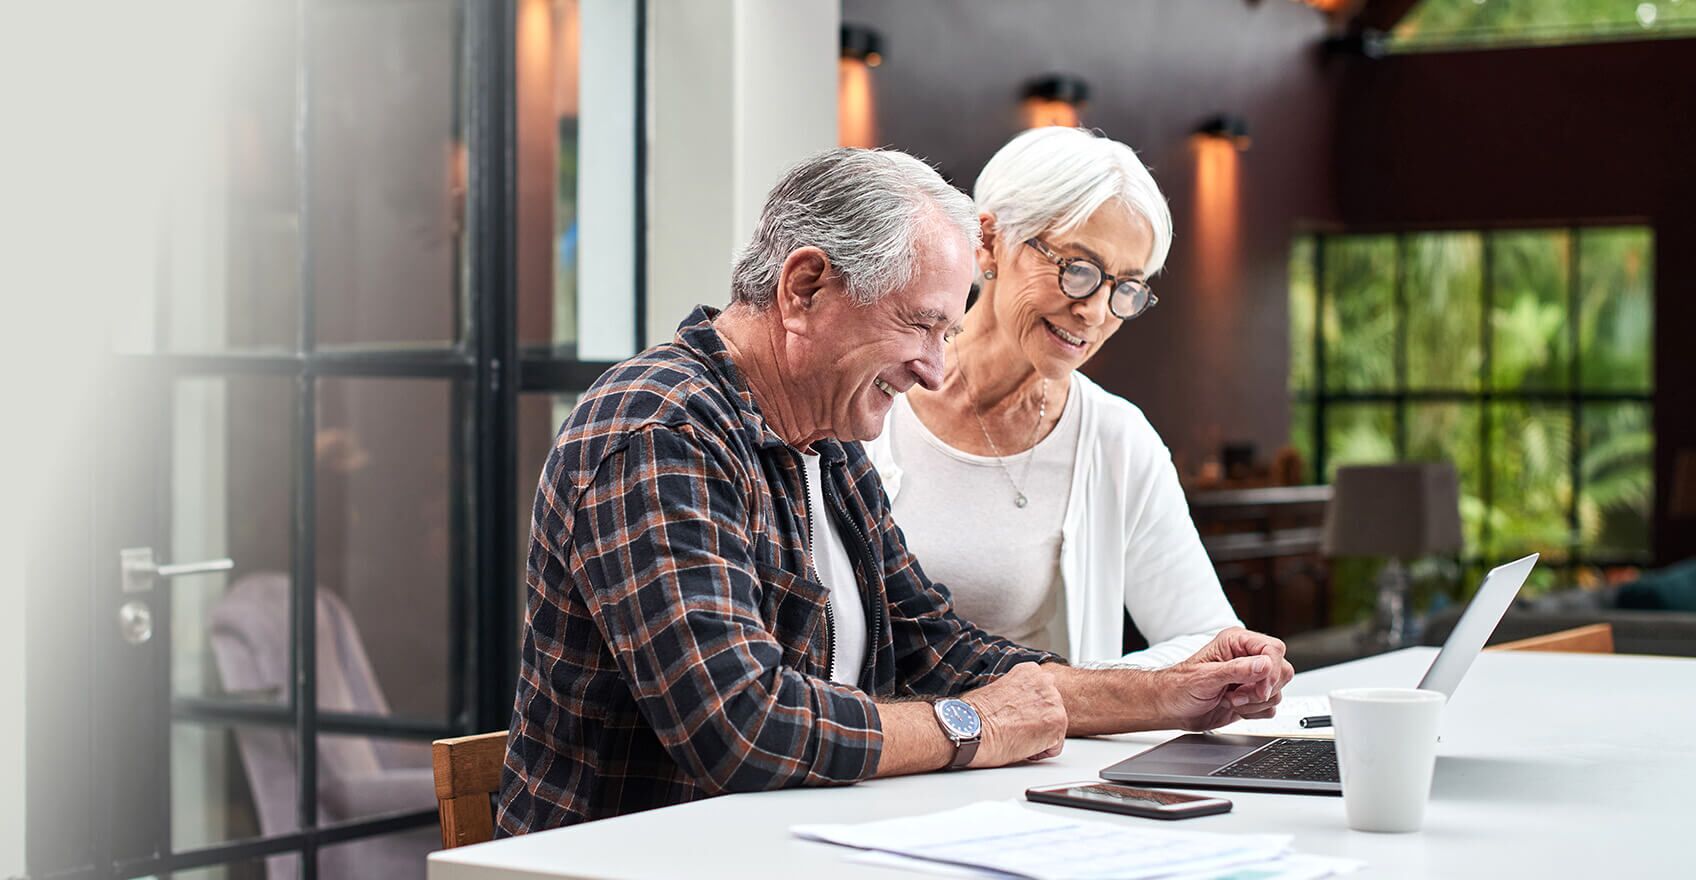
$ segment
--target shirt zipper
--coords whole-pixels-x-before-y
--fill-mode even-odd
[[[805,536],[808,573],[813,581],[826,589],[825,616],[827,651],[825,666],[826,677],[834,681],[834,659],[836,652],[836,628],[834,624],[832,596],[829,585],[822,584],[822,578],[818,575],[814,558],[814,524],[812,515],[810,482],[807,477],[804,457],[801,462],[800,472],[803,485],[805,510]]]
[[[864,566],[864,581],[868,587],[872,582],[870,577],[872,556],[869,541],[858,518],[851,515],[844,509],[840,511],[842,519],[849,522],[860,541],[860,548],[862,552],[857,560],[857,567]],[[883,601],[875,601],[870,603],[872,607],[872,624],[868,629],[866,636],[866,663],[871,663],[875,658],[875,640],[881,631],[882,619],[885,610]],[[829,492],[825,492],[824,499],[827,505],[833,503]],[[833,462],[832,467],[840,466],[841,462]],[[866,669],[862,664],[861,677]],[[821,479],[824,472],[821,467]]]

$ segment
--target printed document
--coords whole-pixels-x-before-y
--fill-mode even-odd
[[[1176,875],[1204,876],[1233,867],[1270,862],[1289,852],[1290,835],[1233,835],[1146,828],[1088,818],[1060,817],[1022,807],[1018,802],[983,802],[942,812],[855,824],[796,825],[790,829],[798,837],[1039,880],[1145,880]]]

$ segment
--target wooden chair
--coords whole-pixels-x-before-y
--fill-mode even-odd
[[[1486,649],[1496,651],[1532,651],[1598,653],[1614,653],[1613,631],[1611,623],[1597,623],[1530,638],[1498,644]]]
[[[469,736],[438,740],[432,742],[432,760],[443,848],[448,849],[492,840],[494,835],[494,811],[492,799],[499,789],[508,732],[499,731]]]

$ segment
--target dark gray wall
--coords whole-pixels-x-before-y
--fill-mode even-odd
[[[1083,122],[1137,148],[1171,202],[1177,233],[1167,270],[1154,281],[1162,302],[1154,312],[1124,328],[1085,370],[1105,386],[1142,406],[1184,465],[1193,467],[1227,440],[1251,440],[1268,453],[1287,441],[1287,263],[1289,239],[1300,218],[1329,218],[1334,214],[1330,169],[1336,66],[1321,64],[1314,47],[1326,31],[1323,17],[1298,3],[1230,0],[1073,0],[1039,3],[1016,0],[843,0],[843,21],[873,26],[886,38],[885,62],[875,73],[881,140],[934,161],[968,191],[983,163],[1019,129],[1019,95],[1026,80],[1054,70],[1082,76],[1094,89]],[[1251,128],[1254,146],[1241,156],[1237,245],[1225,258],[1198,265],[1193,130],[1205,118],[1221,111],[1244,116]]]

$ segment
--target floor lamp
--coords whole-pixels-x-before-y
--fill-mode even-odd
[[[1416,623],[1409,607],[1411,583],[1404,562],[1430,555],[1452,553],[1462,548],[1458,476],[1452,463],[1413,463],[1405,464],[1342,467],[1337,470],[1324,524],[1322,550],[1327,557],[1389,557],[1377,580],[1377,606],[1368,640],[1388,650],[1407,646],[1417,640]]]

